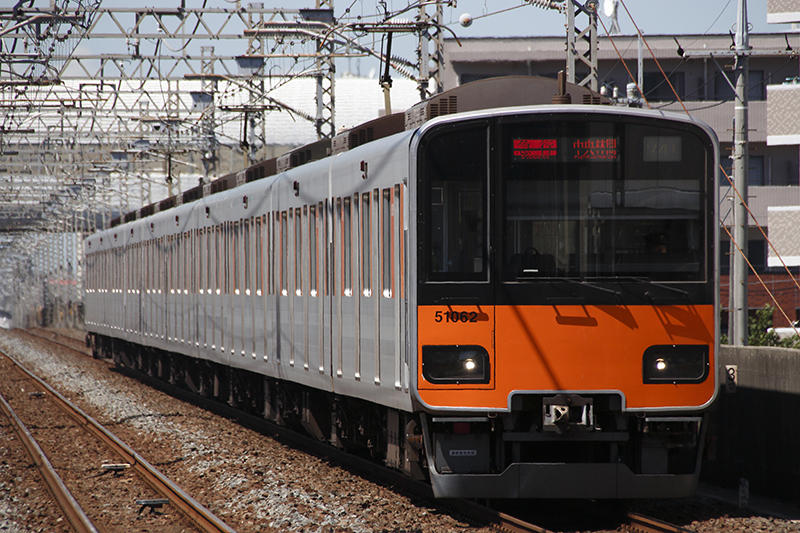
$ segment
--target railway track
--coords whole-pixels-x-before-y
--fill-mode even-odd
[[[69,523],[74,530],[79,533],[97,533],[97,529],[73,496],[29,430],[2,394],[0,394],[0,409],[9,421],[24,447],[37,467],[45,484]]]
[[[132,469],[154,490],[164,498],[142,499],[135,502],[145,508],[156,509],[168,503],[194,524],[199,531],[233,533],[234,529],[226,524],[161,473],[146,460],[82,410],[71,402],[40,378],[21,365],[13,356],[0,351],[0,357],[11,362],[18,371],[34,382],[71,418],[82,428],[91,434],[123,460],[119,464],[109,465],[111,470],[116,466]],[[65,510],[66,515],[77,531],[98,531],[69,492],[63,481],[59,478],[28,430],[22,425],[17,431],[27,436],[20,438],[25,440],[26,445],[56,498]],[[4,399],[2,407],[10,418],[19,420],[9,404]]]

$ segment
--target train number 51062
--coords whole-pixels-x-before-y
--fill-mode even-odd
[[[478,322],[478,312],[456,311],[436,311],[434,316],[435,322],[439,323],[444,322],[450,322],[454,323],[465,322],[463,323],[472,322]]]

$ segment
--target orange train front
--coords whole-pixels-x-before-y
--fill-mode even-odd
[[[704,430],[704,412],[715,396],[718,303],[716,277],[716,189],[717,141],[710,129],[687,119],[645,111],[575,106],[496,110],[428,122],[412,141],[412,207],[417,214],[408,227],[417,254],[409,254],[417,280],[411,295],[410,331],[416,332],[415,393],[431,481],[436,495],[503,498],[536,497],[666,497],[692,494],[697,483]]]

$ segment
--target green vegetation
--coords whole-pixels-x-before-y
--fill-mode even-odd
[[[755,312],[748,320],[748,345],[755,346],[773,346],[800,349],[800,339],[797,335],[784,339],[780,339],[774,331],[768,331],[772,326],[772,320],[774,308],[768,305],[766,305]],[[720,338],[721,344],[728,344],[728,339],[726,334],[721,334]]]

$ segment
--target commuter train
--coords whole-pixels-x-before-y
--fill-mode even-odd
[[[386,116],[131,213],[86,240],[86,328],[96,354],[281,423],[430,482],[437,497],[518,498],[621,498],[686,496],[695,490],[702,456],[705,414],[718,389],[717,184],[718,142],[710,127],[681,115],[609,105],[587,89],[570,85],[558,92],[556,81],[532,76],[482,80],[442,93],[402,113]]]

